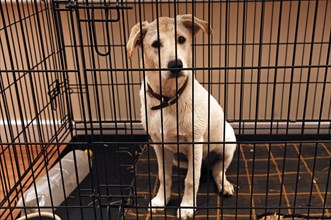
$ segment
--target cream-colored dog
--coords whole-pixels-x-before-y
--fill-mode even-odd
[[[173,162],[182,166],[186,166],[188,170],[185,180],[185,186],[183,199],[176,215],[182,219],[191,218],[194,214],[202,164],[209,164],[219,191],[227,195],[234,194],[234,186],[226,179],[225,172],[232,160],[236,147],[236,139],[233,129],[224,119],[223,110],[217,102],[196,79],[189,68],[191,64],[192,50],[191,51],[192,38],[201,30],[211,35],[212,31],[207,22],[196,18],[191,15],[177,15],[176,20],[177,31],[175,36],[174,18],[162,17],[150,23],[144,22],[136,24],[132,29],[127,45],[127,53],[129,58],[137,45],[143,49],[144,59],[144,67],[151,70],[146,70],[145,86],[143,81],[140,93],[141,101],[141,116],[144,127],[148,129],[149,135],[154,143],[153,147],[156,153],[158,163],[160,186],[157,194],[151,201],[150,205],[152,212],[162,211],[170,199],[172,182],[171,176]],[[176,161],[174,154],[178,152],[177,144],[172,144],[178,140],[182,142],[190,142],[194,141],[194,145],[190,144],[179,144],[179,152],[187,156],[187,164]],[[208,154],[208,145],[202,142],[232,142],[225,144],[210,144]],[[208,99],[210,99],[210,109],[208,109]],[[178,104],[178,122],[177,119],[177,106]],[[225,141],[223,134],[225,128]],[[177,43],[177,54],[175,49]],[[209,158],[209,162],[205,162]]]

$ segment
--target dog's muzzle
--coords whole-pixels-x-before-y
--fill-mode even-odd
[[[183,62],[179,59],[175,60],[172,60],[168,62],[168,66],[167,67],[169,68],[170,74],[170,78],[182,76],[182,74]]]

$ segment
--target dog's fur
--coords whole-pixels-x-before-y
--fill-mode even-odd
[[[141,117],[144,127],[148,127],[149,134],[153,142],[176,142],[178,138],[180,142],[190,142],[194,140],[195,144],[179,145],[179,151],[187,156],[187,175],[185,179],[185,187],[181,207],[176,214],[183,219],[191,218],[194,214],[193,205],[196,205],[196,196],[199,186],[201,167],[208,154],[208,144],[198,143],[208,141],[208,135],[211,142],[233,142],[224,145],[218,144],[209,144],[209,150],[214,160],[210,163],[214,179],[220,192],[227,195],[231,195],[235,192],[232,184],[226,179],[225,172],[232,160],[236,147],[236,139],[233,129],[224,119],[223,110],[217,102],[195,78],[190,70],[181,70],[176,76],[169,70],[153,71],[146,70],[145,83],[143,82],[140,93],[141,101]],[[132,29],[127,45],[127,52],[129,59],[135,47],[138,46],[142,47],[144,55],[144,67],[154,69],[161,68],[168,69],[168,63],[176,59],[175,44],[177,44],[177,59],[181,60],[184,68],[189,68],[191,63],[191,52],[192,37],[201,30],[208,34],[213,33],[208,23],[197,18],[192,19],[192,15],[178,15],[176,18],[177,34],[175,39],[174,18],[162,17],[150,23],[144,22],[136,24]],[[158,164],[160,185],[157,195],[152,199],[150,204],[152,212],[162,211],[170,199],[172,181],[171,176],[173,163],[183,165],[173,156],[177,151],[177,145],[164,143],[164,149],[161,144],[152,144],[156,153]],[[160,110],[151,110],[151,107],[159,105],[161,101],[146,94],[147,84],[152,88],[154,92],[165,96],[172,97],[176,95],[176,91],[183,85],[186,79],[188,79],[187,85],[184,91],[180,96],[177,103],[178,107],[178,122],[176,115],[176,104],[164,108]],[[151,45],[159,39],[160,45],[159,50]],[[178,43],[179,35],[187,39],[184,43]],[[194,106],[192,106],[192,94],[194,88]],[[163,111],[163,124],[161,124],[161,111]],[[208,128],[208,114],[210,114],[209,129]],[[210,99],[210,109],[208,109],[208,99]],[[225,125],[225,141],[223,138]],[[161,127],[163,127],[163,141]],[[179,134],[176,133],[178,125]],[[191,117],[194,110],[194,118]],[[161,61],[157,60],[160,55]],[[159,26],[159,33],[156,31]],[[146,125],[146,115],[148,116]]]

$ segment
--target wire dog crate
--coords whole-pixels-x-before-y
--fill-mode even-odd
[[[231,123],[237,135],[237,149],[227,174],[228,178],[235,186],[236,194],[228,198],[219,194],[208,170],[202,170],[194,219],[331,219],[330,171],[331,167],[331,87],[330,55],[331,35],[331,2],[327,0],[301,1],[163,1],[39,0],[2,0],[0,6],[0,55],[1,59],[0,96],[0,219],[17,219],[20,215],[26,217],[32,209],[40,215],[42,211],[48,210],[63,219],[174,219],[182,196],[186,171],[181,169],[173,168],[172,198],[162,213],[149,213],[148,204],[155,195],[159,183],[156,157],[141,123],[139,90],[147,70],[141,62],[142,50],[136,50],[130,60],[126,54],[126,45],[130,31],[135,24],[146,20],[150,22],[160,17],[174,17],[178,14],[191,14],[208,22],[213,29],[213,35],[208,36],[200,33],[194,38],[192,46],[192,71],[196,78],[221,105],[227,121]],[[71,171],[77,186],[70,196],[63,195],[64,201],[58,205],[54,203],[42,204],[43,199],[37,195],[39,179],[44,175],[48,188],[51,183],[50,171],[67,153],[80,149],[93,151],[93,156],[88,154],[88,175],[82,180],[78,179],[79,161],[74,155],[75,169]],[[24,194],[29,189],[36,195],[37,203],[29,204]],[[61,187],[66,184],[63,178],[64,172],[60,169],[58,180]],[[56,199],[57,193],[50,193],[51,200]]]

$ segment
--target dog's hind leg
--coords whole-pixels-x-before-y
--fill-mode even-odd
[[[227,180],[226,175],[226,171],[229,166],[231,162],[233,157],[233,153],[229,153],[224,155],[224,158],[221,154],[220,157],[216,164],[212,167],[212,172],[213,176],[218,188],[219,192],[220,192],[224,195],[226,195],[230,196],[234,194],[234,188],[232,184]],[[224,151],[226,151],[226,149],[232,149],[236,147],[234,146],[226,146],[229,145],[236,145],[234,144],[226,144],[225,147]],[[224,159],[224,163],[223,160],[223,158]]]
[[[174,153],[164,148],[160,145],[153,145],[154,149],[156,153],[158,165],[158,171],[160,186],[159,184],[159,189],[157,194],[151,201],[151,202],[150,206],[153,213],[155,213],[159,211],[163,211],[167,203],[169,202],[171,195],[172,177],[171,179],[172,171],[173,159]]]

